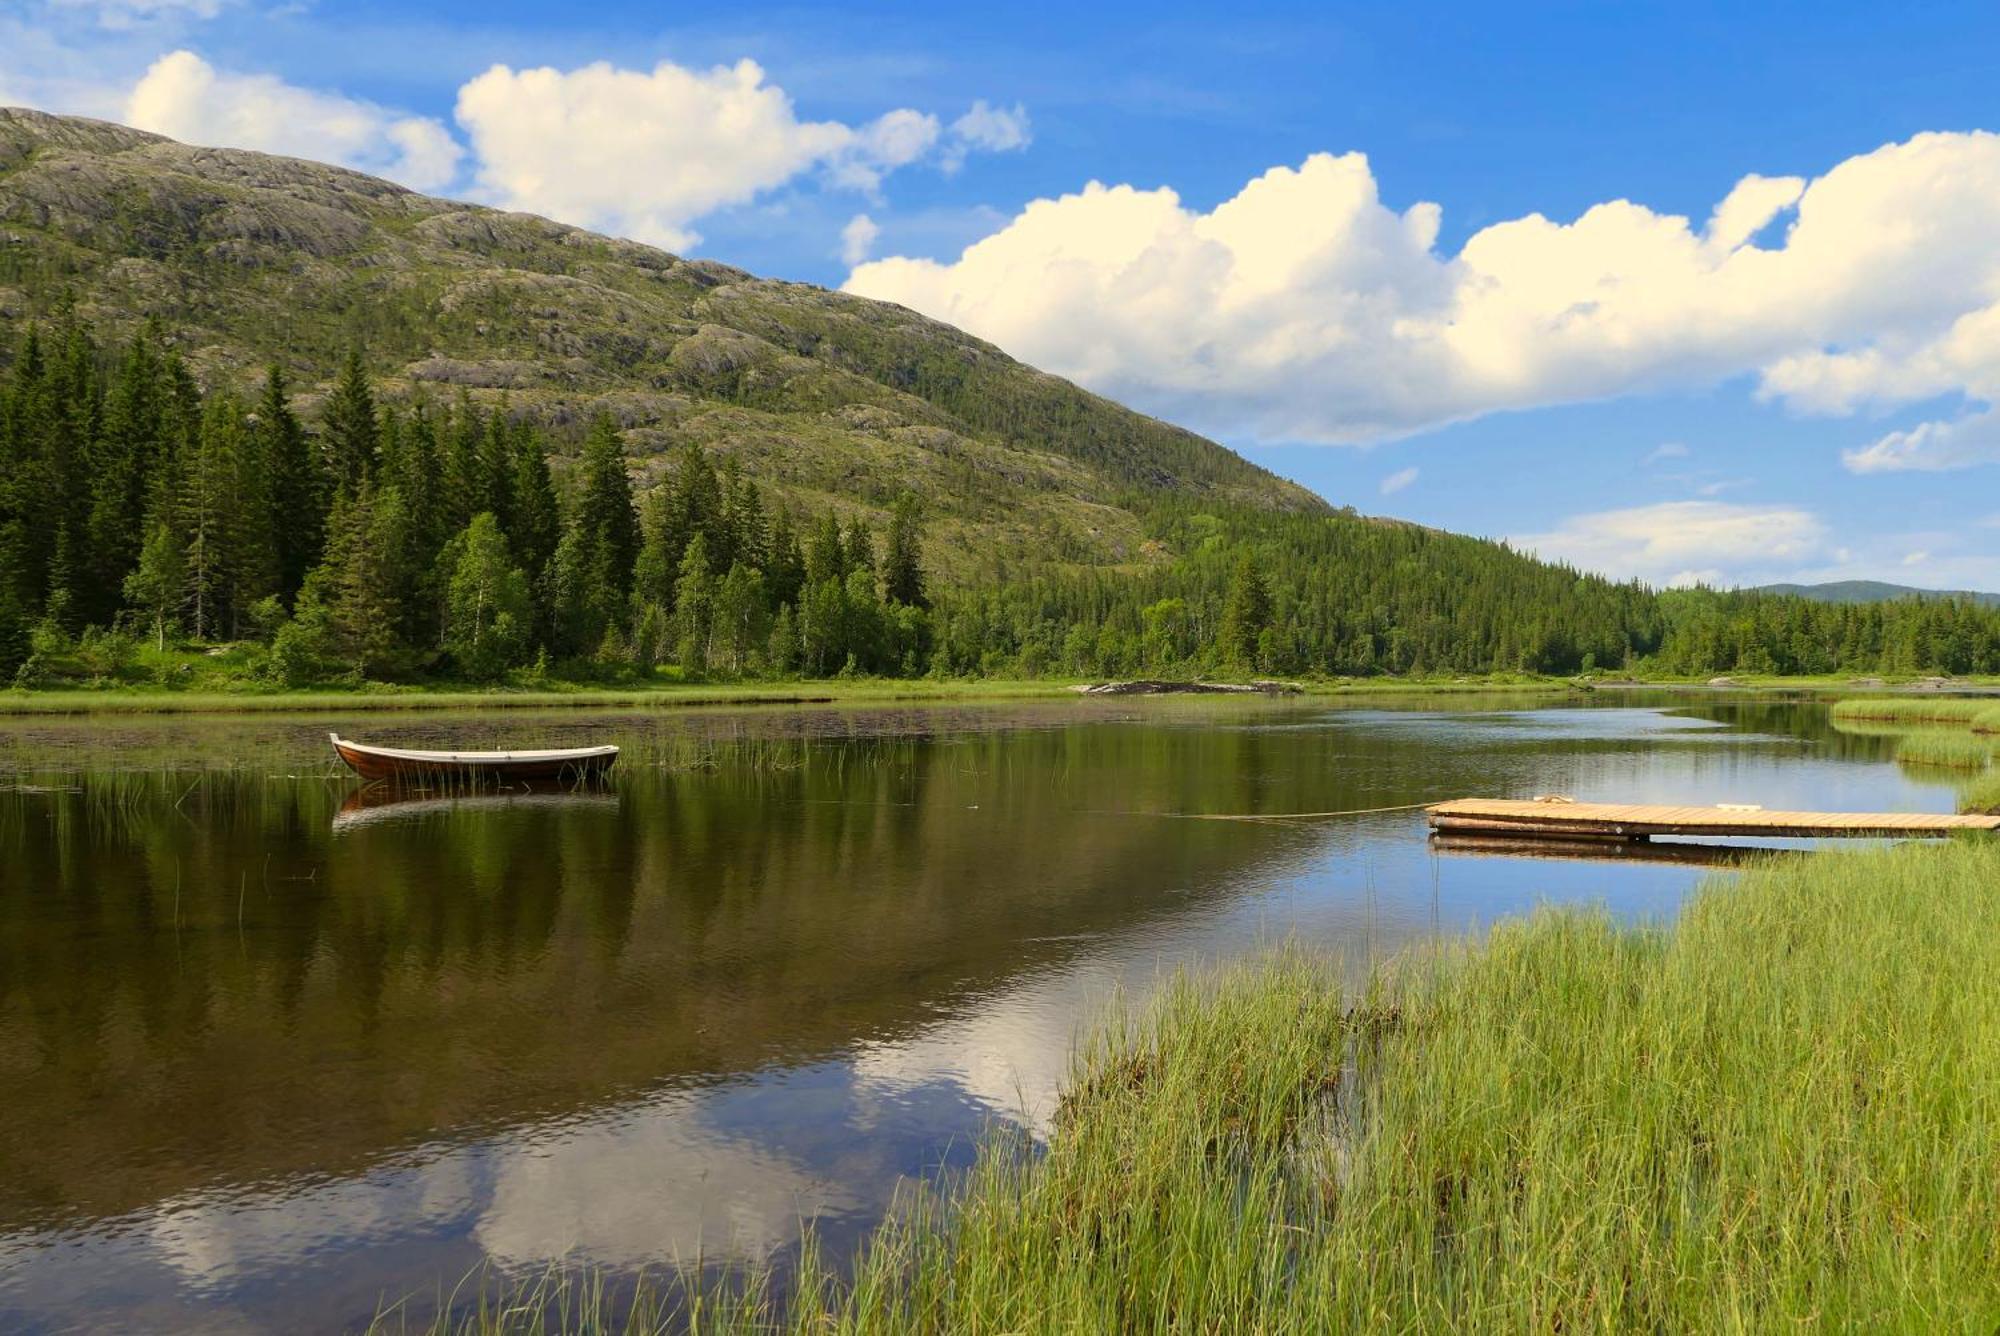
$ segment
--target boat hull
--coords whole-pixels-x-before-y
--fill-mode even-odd
[[[489,783],[579,781],[601,776],[616,762],[618,752],[614,746],[561,753],[480,753],[439,754],[411,753],[356,744],[335,736],[331,740],[338,757],[360,777],[372,781]]]

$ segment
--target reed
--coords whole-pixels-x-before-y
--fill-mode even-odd
[[[1880,696],[1843,700],[1835,703],[1830,711],[1834,722],[1872,722],[1914,726],[1941,724],[1969,725],[1982,714],[2000,713],[2000,709],[1991,700],[1947,697],[1901,697]]]
[[[1181,978],[1143,1015],[1115,1017],[1083,1051],[1045,1149],[997,1134],[959,1188],[913,1194],[843,1276],[809,1260],[784,1301],[760,1280],[703,1324],[722,1330],[876,1331],[1495,1329],[1992,1329],[2000,1320],[2000,1266],[1992,1185],[2000,1176],[2000,880],[2000,843],[1977,840],[1769,864],[1699,891],[1672,925],[1621,925],[1602,913],[1555,909],[1499,926],[1485,939],[1407,955],[1353,991],[1330,962],[1294,950],[1251,968]],[[439,1330],[545,1330],[543,1325],[467,1320],[463,1311]],[[646,1331],[668,1321],[659,1305],[628,1308]]]
[[[1959,808],[1964,813],[2000,814],[2000,769],[1989,769],[1988,771],[1962,788],[1959,793]]]
[[[1931,728],[1903,734],[1897,745],[1894,758],[1900,765],[1977,771],[1986,769],[1992,760],[1992,744],[1989,738],[1964,731]]]

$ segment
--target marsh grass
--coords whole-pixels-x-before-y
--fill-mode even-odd
[[[2000,708],[1990,699],[1939,697],[1888,697],[1884,696],[1842,700],[1832,705],[1831,716],[1835,722],[1865,722],[1911,726],[1945,724],[1969,725],[1981,715],[2000,715]]]
[[[1932,728],[1906,733],[1899,739],[1894,757],[1899,764],[1924,767],[1977,771],[1986,769],[1991,762],[1993,749],[1991,739],[1966,731]]]
[[[1962,788],[1959,793],[1959,807],[1962,812],[1973,813],[2000,814],[2000,767],[1988,771]]]
[[[785,1300],[761,1281],[701,1322],[628,1303],[648,1324],[811,1331],[1268,1330],[1763,1330],[1796,1325],[1877,1330],[1993,1329],[2000,1313],[2000,913],[2000,842],[1965,841],[1765,865],[1699,891],[1672,925],[1622,925],[1601,912],[1549,910],[1499,926],[1483,940],[1406,955],[1358,990],[1343,988],[1332,964],[1298,951],[1217,975],[1183,976],[1141,1015],[1115,1017],[1082,1052],[1044,1149],[998,1134],[958,1188],[913,1192],[844,1274],[807,1260]],[[439,1330],[585,1330],[562,1322],[525,1326],[459,1317]]]

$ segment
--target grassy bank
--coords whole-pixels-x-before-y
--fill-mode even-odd
[[[810,1271],[795,1305],[781,1308],[758,1282],[747,1300],[707,1308],[703,1326],[858,1331],[1501,1329],[1739,1330],[1791,1326],[1992,1330],[2000,1313],[2000,979],[2000,843],[1983,842],[1816,856],[1710,885],[1669,926],[1621,927],[1599,913],[1554,910],[1501,926],[1483,941],[1401,959],[1357,995],[1341,990],[1329,965],[1302,954],[1174,986],[1143,1016],[1115,1020],[1081,1058],[1045,1154],[1000,1137],[950,1199],[921,1196],[879,1231],[849,1279]],[[471,1330],[542,1329],[552,1307],[493,1303],[463,1320]],[[648,1288],[639,1327],[685,1323],[686,1304]]]
[[[57,715],[434,710],[438,709],[669,708],[678,706],[967,700],[1071,696],[1079,684],[1069,679],[990,679],[874,678],[684,683],[662,678],[655,682],[613,686],[583,684],[516,687],[368,684],[351,688],[291,690],[250,686],[228,689],[182,689],[126,686],[83,689],[0,689],[0,715]],[[1559,692],[1575,689],[1569,679],[1501,675],[1482,679],[1380,678],[1309,681],[1301,684],[1303,694],[1315,696],[1420,694],[1429,695]]]
[[[828,679],[824,680],[706,684],[662,683],[620,687],[576,686],[537,688],[405,687],[373,686],[341,690],[182,691],[135,688],[104,690],[0,690],[0,715],[34,715],[398,711],[452,709],[670,708],[680,706],[916,701],[1067,695],[1068,687],[1061,682],[992,680]]]

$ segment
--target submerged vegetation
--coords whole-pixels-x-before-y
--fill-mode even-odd
[[[2000,843],[1966,841],[1768,865],[1700,891],[1671,925],[1622,925],[1597,912],[1548,911],[1497,927],[1485,940],[1408,956],[1349,990],[1331,964],[1297,952],[1216,978],[1183,978],[1140,1018],[1114,1021],[1081,1056],[1044,1152],[1000,1135],[960,1187],[913,1198],[841,1276],[807,1260],[784,1300],[768,1279],[641,1284],[638,1305],[609,1305],[590,1279],[539,1280],[520,1300],[459,1309],[439,1330],[572,1330],[583,1298],[643,1329],[700,1320],[717,1328],[882,1331],[1349,1329],[1757,1329],[1797,1322],[1874,1329],[1988,1329],[2000,1318],[1992,1184],[2000,1177],[2000,867]]]

